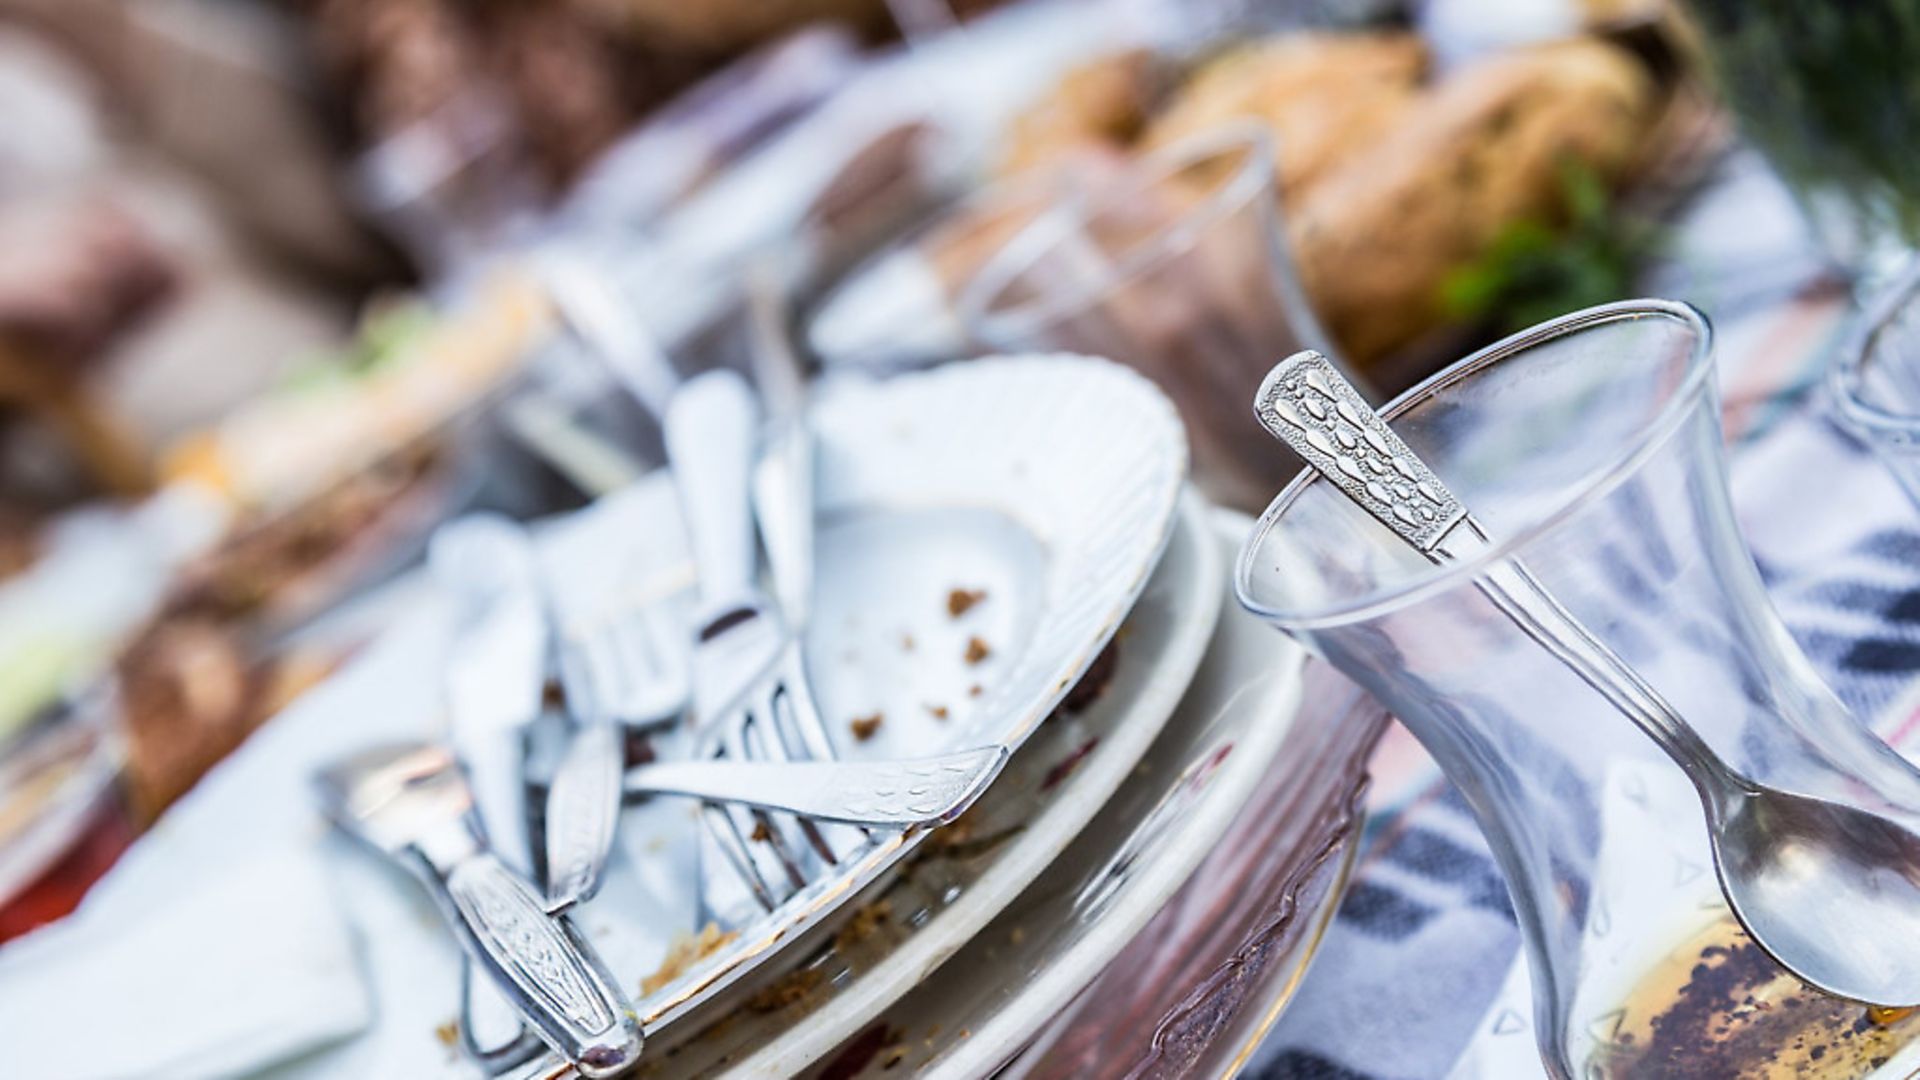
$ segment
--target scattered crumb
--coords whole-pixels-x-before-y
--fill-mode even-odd
[[[566,703],[564,689],[556,679],[547,679],[542,688],[542,707],[549,709],[563,709]]]
[[[958,619],[986,599],[987,595],[986,590],[973,590],[956,588],[949,591],[946,603],[947,611],[950,617]]]
[[[908,1054],[905,1047],[896,1047],[886,1053],[882,1066],[883,1070],[892,1070],[903,1062]]]
[[[859,909],[834,936],[834,947],[836,951],[844,954],[853,946],[872,935],[891,920],[892,906],[890,901],[883,899]]]
[[[958,1037],[962,1039],[966,1039],[971,1037],[971,1032],[970,1028],[962,1028],[958,1033]]]
[[[772,840],[772,834],[766,822],[762,820],[756,822],[750,838],[753,842],[766,842]]]
[[[902,650],[909,653],[914,652],[916,648],[916,641],[912,634],[908,633],[902,633],[900,640],[900,645]]]
[[[458,1042],[460,1033],[457,1020],[451,1019],[436,1026],[433,1031],[435,1038],[443,1045],[450,1048],[454,1047]]]
[[[849,723],[849,729],[857,741],[865,742],[873,738],[884,722],[884,714],[879,711],[867,716],[854,718]]]
[[[925,706],[928,713],[934,718],[938,720],[947,720],[950,714],[950,710],[945,705],[930,705]]]
[[[965,662],[971,665],[976,665],[984,661],[993,654],[991,648],[984,640],[977,636],[969,637],[964,656]]]
[[[749,1010],[763,1013],[774,1012],[804,1001],[811,992],[822,983],[825,977],[822,967],[817,964],[792,971],[748,998],[745,1004]]]
[[[736,938],[737,931],[722,932],[717,923],[709,922],[696,934],[678,934],[670,945],[666,957],[655,971],[643,979],[641,985],[642,996],[649,995],[675,981],[693,965],[718,951]]]
[[[1023,927],[1016,926],[1009,932],[1009,940],[1011,944],[1017,946],[1023,943],[1025,936],[1025,932]]]
[[[981,684],[975,683],[970,686],[967,692],[970,698],[979,698],[984,692],[984,688]]]

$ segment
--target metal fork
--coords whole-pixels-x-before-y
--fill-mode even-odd
[[[556,661],[575,732],[554,775],[546,806],[545,858],[549,873],[547,901],[558,909],[588,900],[597,890],[614,841],[623,789],[627,731],[663,727],[681,716],[690,693],[681,611],[663,598],[619,603],[593,613],[589,620],[560,627]]]
[[[665,425],[666,443],[683,504],[691,547],[700,575],[701,609],[695,623],[692,680],[698,755],[736,760],[804,761],[815,755],[802,731],[820,723],[798,650],[772,603],[760,592],[755,581],[756,553],[749,492],[756,439],[756,409],[752,392],[737,374],[718,370],[688,381],[670,406]],[[834,857],[815,827],[786,815],[708,805],[702,810],[702,916],[724,915],[735,907],[742,883],[762,907],[773,908],[786,890],[803,888],[810,879],[810,850],[829,863]]]

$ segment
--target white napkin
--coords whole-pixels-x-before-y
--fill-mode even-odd
[[[369,1023],[370,1008],[351,940],[336,905],[330,883],[310,852],[295,851],[242,864],[132,920],[76,915],[0,949],[0,1041],[10,1076],[59,1076],[68,1080],[234,1076],[355,1034]]]

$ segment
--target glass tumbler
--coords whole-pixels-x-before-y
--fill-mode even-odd
[[[1707,322],[1689,306],[1638,300],[1582,311],[1520,333],[1453,366],[1384,409],[1394,427],[1486,528],[1494,543],[1481,555],[1436,567],[1314,474],[1300,476],[1274,500],[1245,544],[1235,575],[1240,600],[1362,684],[1416,734],[1470,804],[1506,878],[1531,970],[1537,1041],[1549,1072],[1557,1078],[1804,1076],[1861,1076],[1896,1060],[1920,1020],[1825,996],[1800,984],[1747,941],[1716,887],[1700,802],[1682,774],[1634,725],[1499,611],[1474,585],[1499,560],[1519,560],[1591,631],[1643,675],[1730,765],[1765,783],[1920,821],[1920,774],[1852,718],[1814,673],[1777,618],[1735,524],[1726,482]]]
[[[1333,356],[1293,272],[1281,224],[1271,139],[1261,126],[1248,121],[1226,124],[1169,145],[1114,174],[1089,175],[1085,187],[1007,243],[961,291],[956,306],[969,335],[990,348],[1063,350],[1098,355],[1126,363],[1156,381],[1176,403],[1189,429],[1197,481],[1217,501],[1252,510],[1299,468],[1299,460],[1274,453],[1274,444],[1253,419],[1246,405],[1273,359],[1309,347]]]
[[[1883,291],[1870,300],[1854,334],[1839,351],[1828,376],[1834,416],[1844,428],[1875,452],[1915,501],[1920,504],[1920,260],[1914,260]]]

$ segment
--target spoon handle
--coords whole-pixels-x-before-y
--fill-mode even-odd
[[[1254,405],[1257,419],[1351,500],[1437,565],[1457,561],[1486,550],[1492,542],[1464,505],[1322,354],[1309,350],[1292,355],[1275,366],[1263,380]],[[1473,583],[1503,614],[1633,722],[1707,792],[1746,791],[1752,786],[1731,771],[1681,716],[1638,672],[1582,624],[1516,556],[1492,561]]]

